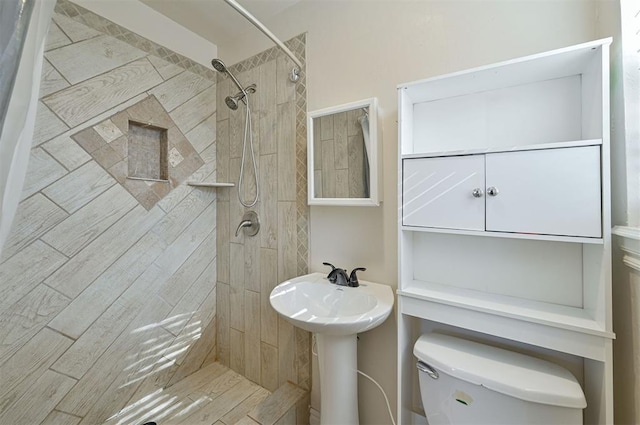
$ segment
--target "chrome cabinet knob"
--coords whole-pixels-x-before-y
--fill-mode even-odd
[[[472,192],[473,197],[478,198],[482,197],[484,193],[482,189],[478,188],[475,188]]]
[[[494,197],[498,195],[499,194],[499,190],[495,187],[492,186],[492,187],[487,188],[487,194]]]

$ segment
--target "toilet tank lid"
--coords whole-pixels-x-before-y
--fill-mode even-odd
[[[574,376],[567,370],[553,363],[521,354],[437,333],[430,333],[420,336],[414,347],[414,356],[438,370],[456,378],[526,401],[549,405],[582,409],[586,407],[586,401],[582,389]]]

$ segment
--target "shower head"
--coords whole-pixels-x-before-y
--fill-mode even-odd
[[[245,95],[246,95],[246,93],[242,86],[236,78],[228,69],[222,60],[215,58],[211,62],[214,69],[220,72],[229,76],[241,92]]]
[[[228,107],[232,110],[237,110],[239,105],[239,100],[244,98],[244,97],[241,92],[239,97],[238,95],[235,96],[228,96],[225,98],[225,102]]]
[[[216,58],[211,61],[213,68],[217,71],[223,73],[227,73],[227,69],[223,61],[219,59]]]

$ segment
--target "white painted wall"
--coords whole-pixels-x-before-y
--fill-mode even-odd
[[[306,0],[265,23],[282,41],[307,31],[308,107],[310,111],[375,96],[379,98],[383,151],[384,202],[380,208],[337,207],[312,207],[310,218],[310,271],[323,271],[322,261],[328,261],[346,268],[365,265],[368,269],[361,278],[397,286],[397,189],[396,172],[397,150],[397,107],[396,86],[401,83],[588,41],[596,38],[597,1],[392,1],[342,1]],[[381,327],[361,335],[359,346],[359,368],[377,379],[389,395],[395,415],[396,397],[396,320],[392,317]],[[220,57],[232,64],[273,46],[268,39],[255,31],[249,31],[245,37],[219,47]],[[383,399],[372,383],[360,379],[360,423],[373,424],[389,423]]]
[[[160,13],[138,0],[71,0],[75,3],[101,16],[175,52],[187,57],[207,67],[211,67],[211,59],[217,57],[217,46]]]

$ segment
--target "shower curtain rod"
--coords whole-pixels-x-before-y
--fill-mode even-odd
[[[270,30],[241,5],[235,0],[224,0],[228,5],[232,7],[268,37],[289,56],[298,68],[293,70],[291,77],[292,81],[296,81],[300,71],[303,67],[300,61],[289,48],[288,48]]]

